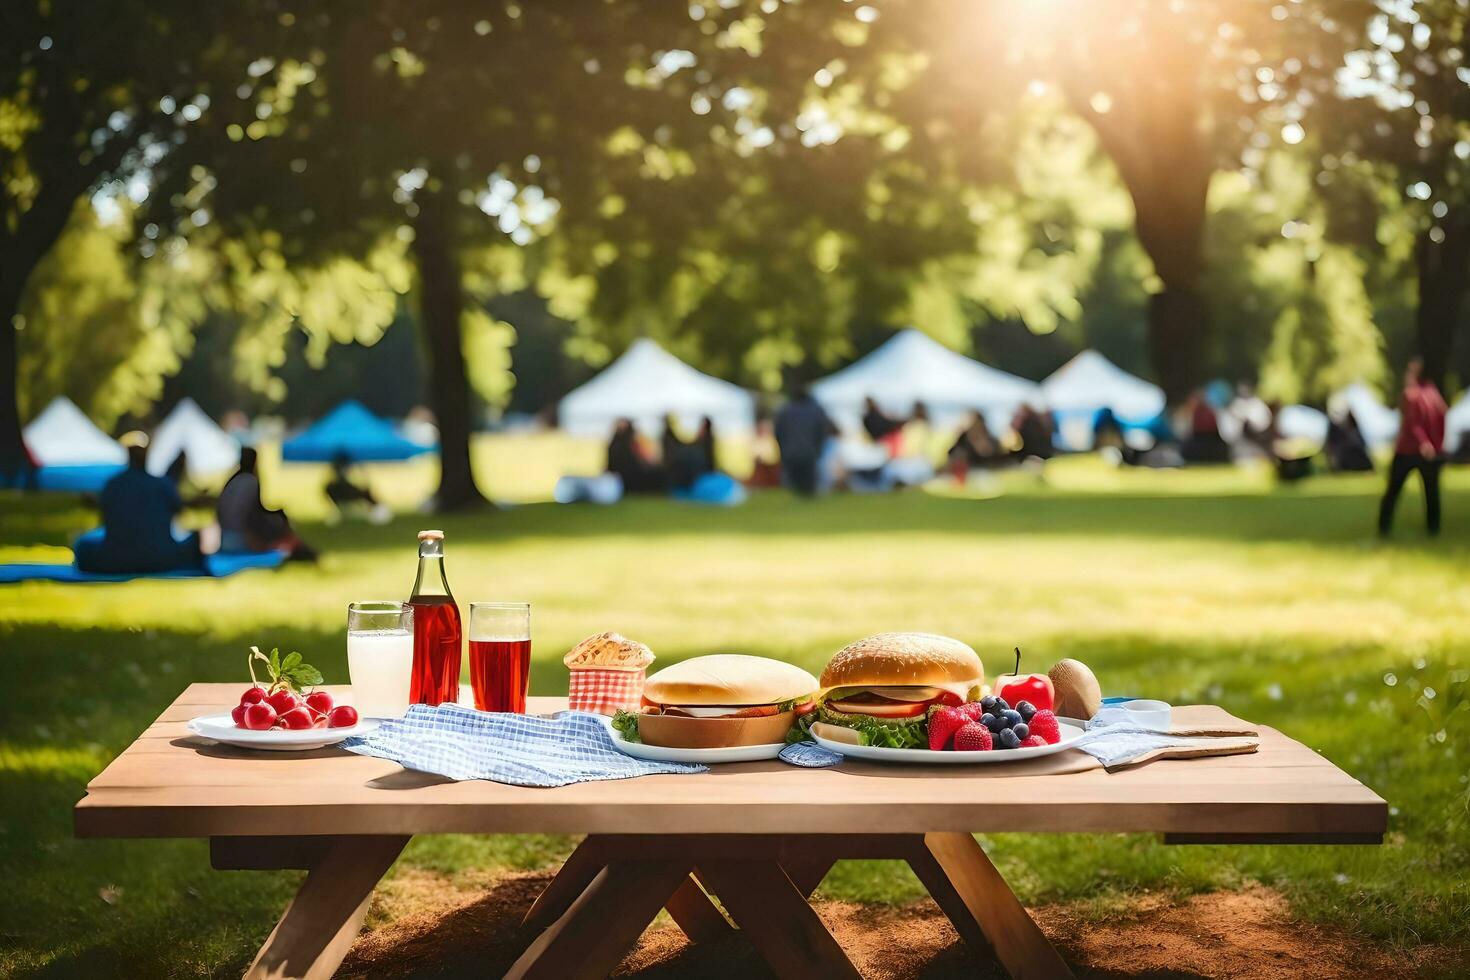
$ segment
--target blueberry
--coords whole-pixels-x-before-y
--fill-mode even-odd
[[[1002,712],[1002,717],[1007,721],[1007,727],[1013,727],[1017,724],[1022,723],[1023,719],[1021,714],[1017,711],[1012,709],[1007,709]]]
[[[1027,723],[1023,722],[1014,725],[1011,730],[1015,733],[1020,740],[1024,741],[1029,734],[1029,727]]]
[[[1003,712],[1011,708],[1010,704],[1005,699],[1000,697],[995,697],[995,706],[993,710],[997,710]]]
[[[1022,700],[1015,707],[1017,711],[1021,714],[1023,720],[1028,723],[1037,711],[1036,707],[1028,701]]]
[[[998,735],[998,746],[1003,749],[1015,749],[1019,747],[1021,740],[1013,729],[1005,729]]]
[[[997,698],[992,695],[987,695],[981,699],[981,706],[983,710],[988,713],[992,712],[996,709]]]
[[[989,713],[987,713],[981,716],[980,722],[993,734],[998,734],[1004,727],[1004,719],[998,717]]]

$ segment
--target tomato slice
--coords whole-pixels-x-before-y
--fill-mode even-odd
[[[795,715],[799,717],[810,713],[816,709],[818,703],[814,700],[810,700],[806,702],[797,704],[794,708]]]
[[[933,703],[954,707],[960,707],[964,702],[963,698],[958,694],[949,690],[941,690],[941,692],[937,697],[933,699]]]
[[[760,717],[774,716],[780,713],[777,705],[763,705],[744,708],[738,711],[723,717],[737,718]]]

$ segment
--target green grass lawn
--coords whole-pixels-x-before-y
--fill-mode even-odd
[[[613,628],[649,643],[664,662],[708,652],[747,652],[789,659],[816,671],[841,644],[880,629],[924,629],[968,640],[997,674],[1019,644],[1039,669],[1066,655],[1091,664],[1107,692],[1219,703],[1239,716],[1278,727],[1332,759],[1390,800],[1390,836],[1384,847],[1167,847],[1147,835],[996,835],[985,842],[1025,902],[1083,901],[1100,912],[1142,890],[1185,894],[1257,880],[1285,891],[1298,914],[1394,943],[1442,942],[1470,951],[1470,572],[1470,472],[1451,473],[1445,537],[1426,542],[1417,490],[1405,496],[1397,540],[1381,545],[1370,534],[1377,478],[1324,478],[1277,490],[1263,471],[1116,472],[1085,459],[1053,464],[1044,483],[1012,473],[994,495],[946,496],[924,493],[802,502],[775,491],[728,512],[643,500],[603,509],[534,504],[445,519],[448,570],[458,599],[524,599],[534,603],[534,694],[565,693],[561,654],[585,634]],[[405,596],[412,580],[418,517],[403,516],[387,527],[303,525],[304,534],[325,553],[320,566],[247,573],[227,580],[0,587],[0,651],[9,685],[0,723],[0,975],[188,976],[238,973],[299,880],[295,873],[212,873],[202,841],[74,841],[70,813],[86,782],[191,681],[243,681],[248,644],[300,650],[333,681],[345,680],[344,606],[353,599]],[[549,866],[571,849],[566,838],[443,837],[415,840],[401,863],[453,876],[469,868]],[[0,496],[0,561],[52,555],[92,518],[72,500]],[[534,440],[483,445],[477,462],[496,495],[528,500],[544,493],[549,478],[525,461],[558,455]],[[823,886],[829,896],[887,902],[919,896],[918,883],[892,863],[841,864]],[[320,514],[309,470],[276,477],[276,496],[303,500],[298,512]],[[385,490],[407,504],[433,480],[422,465]]]

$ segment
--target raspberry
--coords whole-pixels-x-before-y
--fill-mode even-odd
[[[964,725],[954,735],[954,750],[959,751],[987,751],[992,749],[993,745],[991,733],[982,725],[977,722],[971,721]]]
[[[955,732],[962,726],[968,723],[968,718],[961,709],[947,706],[933,711],[930,715],[928,723],[928,744],[931,751],[939,751],[947,748]]]
[[[1029,735],[1026,739],[1022,740],[1020,747],[1025,748],[1041,747],[1047,744],[1043,738],[1039,735]]]
[[[1048,744],[1055,744],[1060,741],[1060,727],[1055,715],[1051,710],[1041,710],[1034,714],[1029,725],[1029,735],[1041,737]]]

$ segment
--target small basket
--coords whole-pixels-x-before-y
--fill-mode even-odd
[[[610,716],[621,710],[637,712],[640,708],[645,678],[645,668],[619,669],[593,667],[570,669],[569,706],[571,710],[597,713]]]

